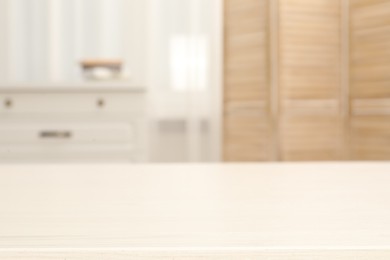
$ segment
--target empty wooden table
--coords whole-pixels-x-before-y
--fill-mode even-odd
[[[390,164],[384,163],[285,163],[287,164],[170,165],[0,165],[0,260],[103,260],[154,259],[168,260],[199,259],[224,259],[321,260],[390,259]]]

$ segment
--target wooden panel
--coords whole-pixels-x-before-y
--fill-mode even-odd
[[[267,100],[268,96],[267,75],[267,38],[266,34],[267,26],[267,1],[251,0],[226,0],[225,21],[225,96],[225,102],[241,100],[239,101]]]
[[[390,157],[390,116],[357,116],[352,119],[351,124],[351,137],[352,145],[351,149],[352,159],[359,160],[388,160]]]
[[[369,99],[374,98],[390,98],[390,43],[390,0],[352,0],[351,7],[351,46],[352,50],[351,59],[351,96],[353,99],[358,98],[365,98]]]
[[[375,98],[370,99],[366,98],[368,99],[353,99],[351,103],[351,104],[353,108],[353,116],[362,115],[390,115],[390,98],[383,98],[373,99]]]
[[[225,133],[225,160],[230,161],[262,161],[271,157],[270,151],[272,150],[271,143],[268,137],[271,135],[271,124],[270,119],[266,114],[262,113],[260,108],[255,103],[250,107],[236,107],[232,104],[228,109],[228,115],[225,119],[225,127],[230,130]]]
[[[291,99],[316,99],[320,100],[329,99],[336,100],[340,99],[340,33],[341,11],[340,0],[330,0],[326,1],[320,0],[280,0],[280,97],[282,100]]]
[[[351,35],[351,84],[350,88],[351,108],[352,115],[351,122],[351,153],[352,159],[359,160],[390,160],[390,43],[390,0],[351,0],[351,21],[350,25]]]
[[[278,92],[279,142],[278,148],[281,160],[334,160],[347,158],[347,138],[350,146],[352,159],[390,159],[389,145],[390,135],[390,126],[386,121],[390,116],[390,0],[351,0],[349,7],[350,19],[348,24],[347,10],[349,5],[343,0],[278,0],[279,21],[278,44],[279,56],[277,60],[279,74],[273,87],[279,88],[272,93]],[[232,144],[227,149],[231,157],[245,157],[245,150],[249,154],[256,150],[257,156],[252,155],[251,160],[265,156],[271,144],[266,142],[276,130],[269,115],[270,106],[269,97],[271,91],[267,86],[271,82],[265,73],[255,73],[267,70],[267,41],[266,26],[263,27],[264,32],[254,36],[253,30],[261,28],[266,22],[262,20],[257,24],[251,24],[250,14],[262,15],[254,8],[250,11],[244,7],[248,2],[259,6],[261,1],[226,1],[238,10],[227,11],[227,18],[236,17],[238,21],[227,33],[227,60],[233,63],[227,66],[225,107],[239,106],[250,112],[237,115],[226,124],[234,131],[227,131],[225,142]],[[239,132],[252,132],[252,142]],[[348,25],[350,32],[350,45],[347,38]],[[350,65],[348,69],[347,58],[350,53]],[[262,151],[254,143],[262,144]],[[245,41],[252,42],[243,47]],[[259,57],[265,61],[260,64]],[[347,130],[350,126],[350,138]],[[252,123],[245,124],[245,119]],[[233,110],[225,109],[225,113]],[[240,144],[241,148],[234,152]],[[240,48],[246,49],[240,53]],[[229,36],[233,38],[229,43]],[[235,139],[236,143],[229,142]]]
[[[342,159],[344,155],[344,125],[341,115],[342,108],[341,103],[342,97],[341,74],[341,0],[279,0],[280,19],[279,67],[280,75],[279,93],[280,119],[280,159],[285,160],[335,160]]]
[[[337,160],[343,157],[343,121],[341,117],[325,115],[309,115],[291,116],[281,118],[280,129],[281,147],[282,160]]]
[[[224,160],[229,161],[258,161],[270,159],[269,145],[270,141],[269,109],[268,58],[268,0],[225,0],[225,77],[224,100]]]

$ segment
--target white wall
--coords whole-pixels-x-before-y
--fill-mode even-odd
[[[0,0],[0,79],[5,78],[7,74],[7,59],[8,59],[7,55],[8,43],[7,45],[8,25],[8,11],[7,13],[8,7],[8,1],[6,0]]]
[[[146,72],[147,1],[129,0],[0,0],[0,25],[1,35],[7,40],[0,43],[0,58],[9,51],[8,59],[0,59],[0,68],[7,68],[7,73],[0,74],[0,83],[13,82],[68,82],[82,79],[78,63],[81,59],[90,58],[120,58],[124,60],[126,65],[125,73],[133,84],[145,85],[146,79]]]

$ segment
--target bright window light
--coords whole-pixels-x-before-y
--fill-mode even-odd
[[[206,37],[202,36],[186,36],[180,35],[172,38],[170,46],[170,80],[172,89],[176,91],[184,91],[193,90],[198,91],[205,90],[207,86],[208,70],[208,50]]]

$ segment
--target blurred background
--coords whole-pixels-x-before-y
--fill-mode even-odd
[[[383,160],[390,158],[390,0],[121,0],[0,0],[0,162],[26,163],[83,162],[95,163],[116,162],[142,163],[147,162],[221,162]]]
[[[221,31],[221,7],[219,1],[198,0],[0,0],[0,160],[16,162],[161,162],[218,161],[220,157],[220,106],[221,92],[220,73]]]

